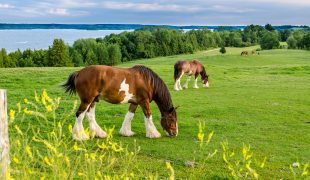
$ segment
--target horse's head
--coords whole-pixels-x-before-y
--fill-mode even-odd
[[[200,73],[202,79],[202,83],[204,88],[208,88],[209,86],[208,77],[209,77],[206,72],[204,67],[202,65],[202,69]]]
[[[161,119],[161,124],[162,126],[169,136],[177,136],[178,132],[178,126],[177,121],[176,108],[173,107],[169,109],[168,113],[164,115]]]
[[[202,83],[204,88],[208,88],[209,86],[208,77],[207,73],[203,78],[202,76]]]

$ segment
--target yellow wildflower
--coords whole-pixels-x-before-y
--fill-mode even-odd
[[[70,165],[70,160],[68,156],[65,156],[65,162],[66,162],[69,167]]]
[[[197,137],[200,143],[200,146],[202,146],[204,140],[204,136],[203,129],[204,131],[204,126],[200,121],[199,124],[199,134],[198,132]]]
[[[172,167],[170,162],[166,162],[166,168],[170,171],[170,175],[169,180],[174,180],[174,169]]]
[[[24,108],[23,112],[26,114],[27,114],[31,115],[33,112],[28,110],[27,108]]]
[[[69,132],[72,133],[72,125],[70,124],[69,123],[68,128]]]
[[[16,164],[20,164],[20,160],[16,157],[14,155],[13,160]]]
[[[36,90],[35,92],[35,97],[34,97],[36,102],[39,102],[39,95],[38,97]]]
[[[16,104],[16,105],[18,109],[19,114],[21,111],[21,106],[20,102]]]
[[[14,125],[14,127],[16,130],[18,134],[23,135],[23,134],[18,125]]]
[[[52,166],[52,164],[53,160],[52,159],[50,160],[46,155],[44,158],[44,161],[47,165]]]
[[[10,120],[13,121],[15,118],[15,110],[13,110],[11,109],[9,113]]]
[[[214,134],[214,131],[213,131],[209,133],[208,136],[207,142],[208,144],[211,140]]]
[[[96,158],[96,153],[90,153],[90,158],[93,160],[97,159]]]
[[[60,155],[55,147],[47,141],[45,140],[43,140],[43,142],[48,149],[49,149],[57,155]]]
[[[111,127],[108,131],[107,139],[109,139],[113,137],[114,126],[112,129]]]
[[[21,144],[19,140],[17,139],[15,142],[15,143],[19,148],[21,145]]]
[[[43,177],[40,177],[40,180],[45,180],[45,176],[41,176]]]
[[[53,131],[50,133],[51,137],[56,137],[56,135],[55,131]]]
[[[308,169],[309,163],[305,164],[303,169],[302,176],[307,176],[309,174]]]
[[[53,110],[53,106],[51,105],[47,105],[46,107],[46,111],[49,112],[51,112]]]
[[[260,166],[262,168],[264,168],[267,157],[266,159],[266,156]]]
[[[85,149],[81,148],[78,147],[77,143],[76,141],[73,147],[74,150],[77,151],[87,151]]]
[[[81,172],[78,172],[78,176],[81,176],[79,177],[84,176],[85,176],[85,174]]]
[[[24,98],[24,101],[27,105],[29,102],[27,98]]]
[[[25,150],[29,157],[32,159],[33,157],[31,149],[29,145],[26,145]]]

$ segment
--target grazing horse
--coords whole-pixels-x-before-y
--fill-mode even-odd
[[[162,135],[157,130],[153,122],[150,107],[150,103],[153,99],[161,112],[161,125],[169,136],[175,136],[178,134],[178,130],[176,110],[172,103],[171,96],[166,85],[160,77],[150,69],[141,65],[137,65],[131,68],[121,68],[99,65],[92,65],[71,74],[66,83],[62,85],[66,92],[73,93],[77,93],[80,98],[81,102],[76,114],[76,121],[73,130],[73,137],[77,140],[87,140],[89,137],[85,134],[82,122],[86,113],[89,120],[90,130],[90,136],[95,137],[105,138],[107,135],[97,123],[95,119],[95,104],[101,99],[113,104],[117,104],[130,103],[129,109],[125,117],[120,130],[120,134],[124,136],[131,136],[135,133],[131,131],[131,123],[138,104],[142,108],[144,115],[144,121],[146,129],[146,137],[151,138],[158,138]]]
[[[246,51],[242,51],[241,54],[241,56],[247,56],[248,54],[248,52]]]
[[[194,88],[199,88],[197,84],[197,81],[199,74],[201,75],[203,87],[209,88],[208,78],[208,74],[207,76],[204,66],[201,63],[201,62],[197,60],[192,60],[194,61],[177,61],[174,66],[174,78],[175,82],[174,89],[175,90],[177,91],[182,90],[180,79],[185,73],[188,77],[184,85],[183,86],[184,88],[188,88],[188,83],[190,80],[192,75],[196,76],[195,77]]]

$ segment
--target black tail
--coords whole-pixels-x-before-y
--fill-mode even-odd
[[[76,77],[78,74],[78,72],[75,72],[71,74],[68,78],[67,82],[61,85],[62,88],[64,88],[66,93],[69,92],[70,96],[71,95],[76,93],[75,85],[75,81]]]
[[[174,68],[174,80],[176,81],[178,77],[179,79],[180,74],[181,76],[182,70],[179,69],[179,68],[181,61],[179,61],[175,63]]]

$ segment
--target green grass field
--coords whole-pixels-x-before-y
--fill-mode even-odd
[[[240,56],[240,52],[247,48],[226,48],[227,52],[224,56],[217,51],[204,51],[193,54],[164,57],[135,61],[122,64],[121,67],[130,67],[136,64],[143,64],[153,69],[166,83],[172,95],[174,106],[181,106],[178,110],[179,134],[176,138],[165,137],[159,121],[160,115],[156,105],[152,102],[153,121],[164,137],[157,139],[149,139],[145,137],[145,130],[141,108],[138,108],[132,124],[132,129],[136,134],[132,137],[121,137],[118,133],[129,105],[113,105],[102,101],[97,104],[96,115],[98,123],[103,127],[115,127],[114,138],[120,141],[130,149],[134,148],[135,141],[141,148],[136,166],[143,172],[158,173],[159,177],[166,177],[168,173],[165,166],[165,161],[170,160],[174,169],[176,178],[204,179],[217,178],[230,178],[222,157],[221,142],[228,141],[231,149],[236,153],[240,151],[243,145],[251,145],[251,149],[254,154],[255,160],[260,161],[267,156],[266,164],[263,169],[256,169],[262,179],[292,179],[293,177],[290,167],[294,162],[305,163],[310,162],[310,51],[294,50],[280,50],[260,51],[258,55]],[[0,89],[7,89],[9,109],[14,108],[17,102],[22,102],[25,97],[33,101],[34,91],[40,92],[45,88],[51,97],[62,97],[62,102],[59,109],[59,114],[70,110],[78,96],[69,96],[58,86],[65,81],[70,73],[81,68],[17,68],[15,69],[0,69]],[[193,80],[189,83],[190,88],[179,92],[173,91],[173,66],[176,61],[184,59],[198,59],[203,62],[209,75],[210,83],[210,89],[203,89],[201,83],[199,89],[193,89]],[[199,150],[199,144],[197,140],[198,126],[199,122],[204,122],[206,126],[205,130],[206,134],[214,130],[215,134],[211,142],[203,150]],[[215,150],[219,150],[217,154],[205,162],[200,161],[209,153]],[[195,161],[198,165],[194,167],[188,167],[183,164],[188,161]],[[10,127],[10,140],[13,141],[17,133]],[[72,121],[67,121],[65,125],[74,124],[75,115],[71,116]],[[95,140],[88,140],[89,145],[97,144]],[[40,126],[34,120],[32,126]],[[86,118],[83,122],[87,128]],[[249,47],[249,51],[257,47]],[[186,81],[184,77],[182,83]]]

